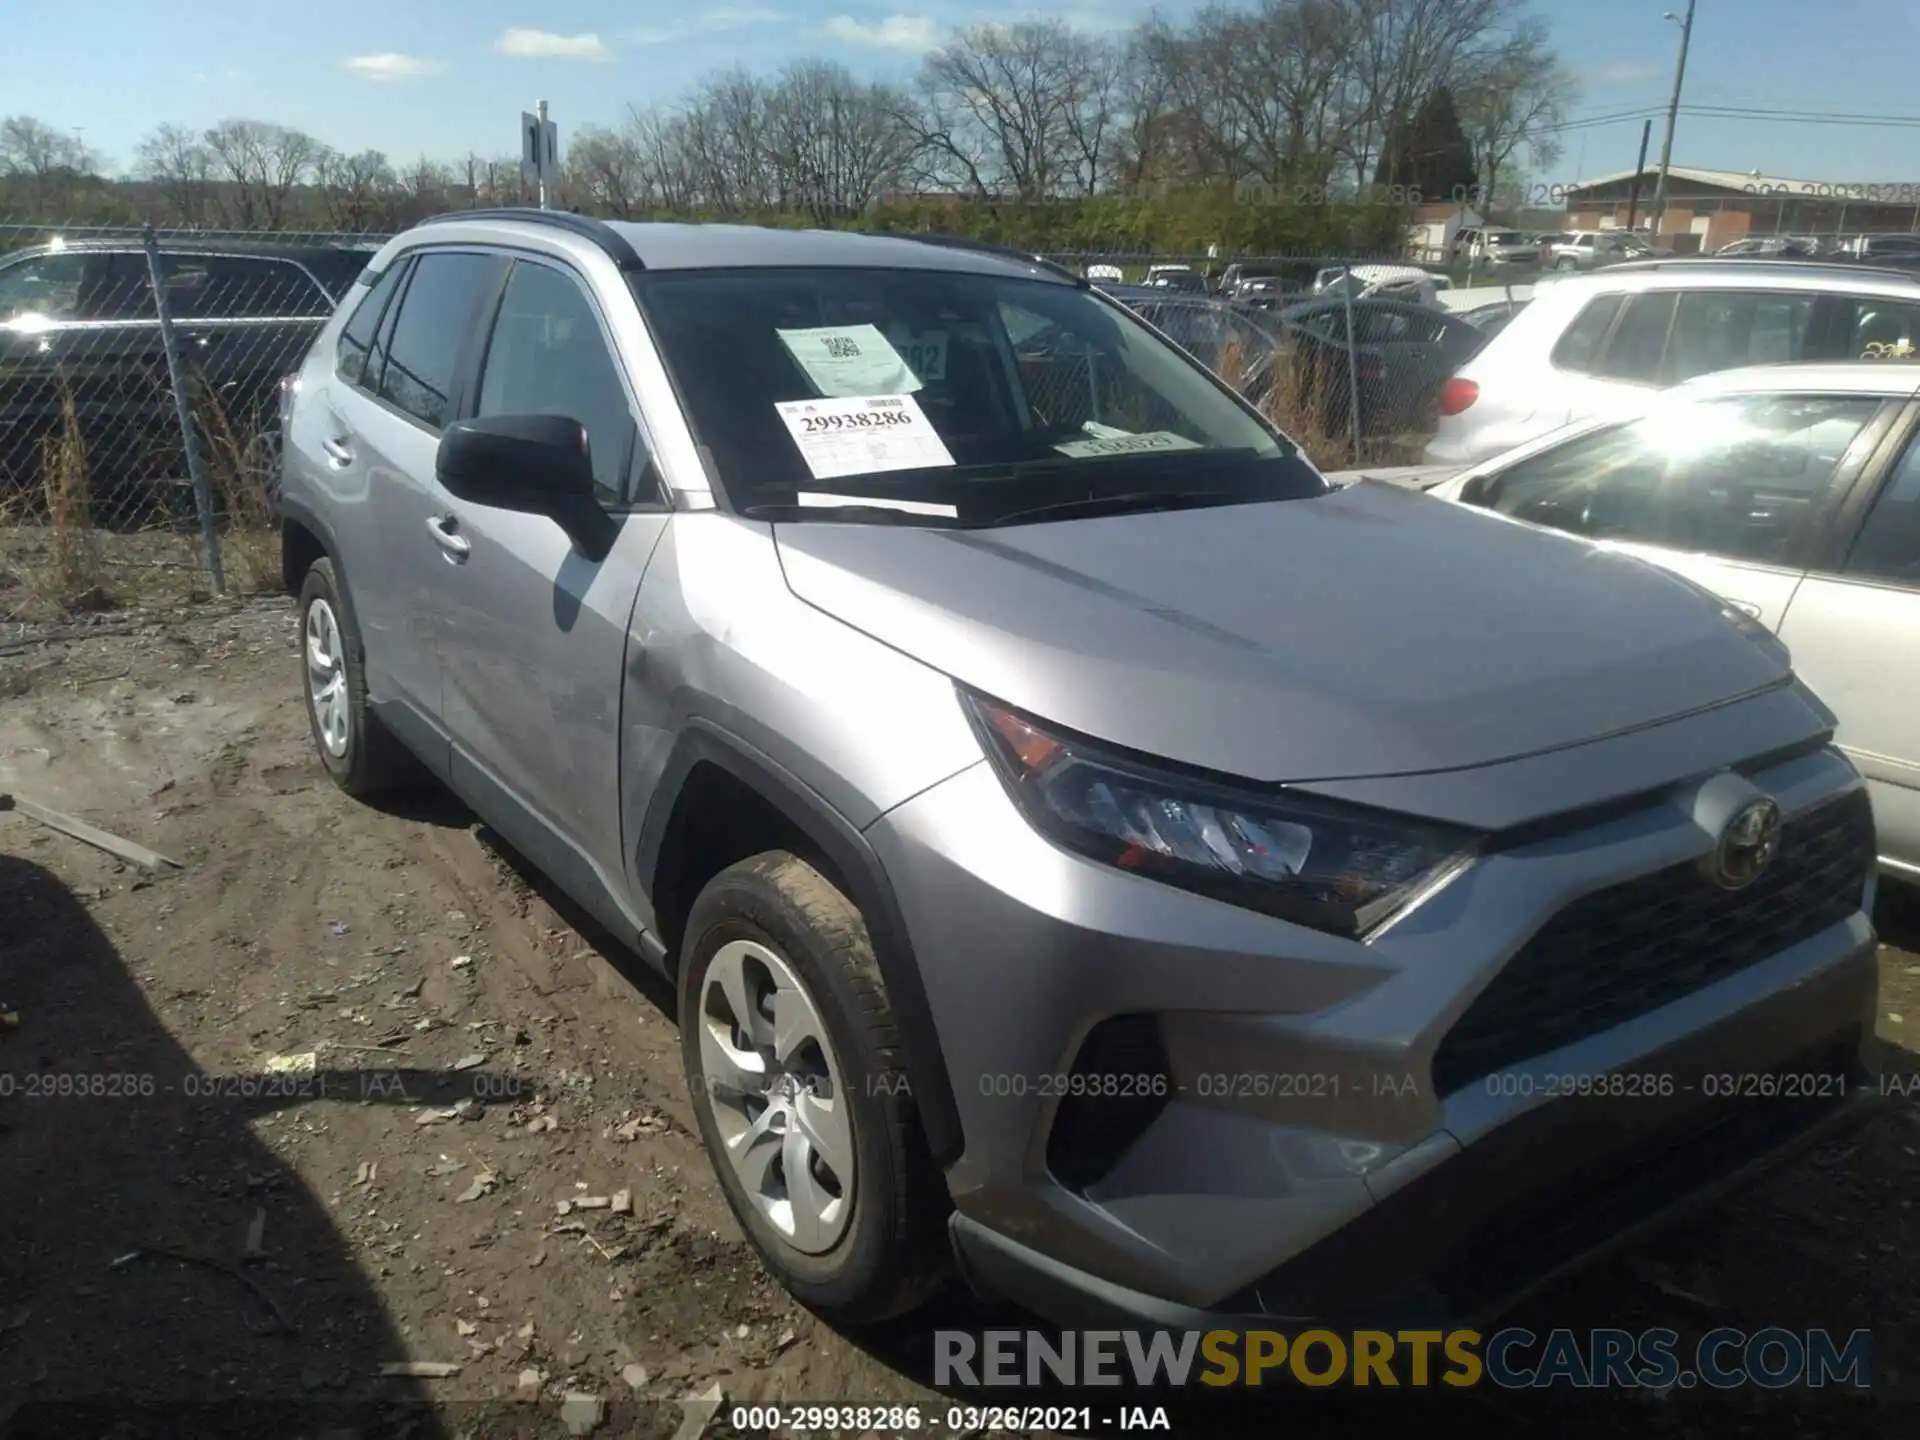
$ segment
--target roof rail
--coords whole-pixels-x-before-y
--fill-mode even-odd
[[[960,236],[914,232],[871,231],[864,233],[883,238],[903,239],[953,249],[996,255],[1040,267],[1082,288],[1089,288],[1090,282],[1070,268],[1039,254],[1016,247]]]
[[[1596,274],[1624,271],[1636,273],[1670,268],[1697,269],[1712,267],[1732,269],[1772,270],[1787,269],[1821,271],[1835,274],[1889,277],[1920,283],[1920,268],[1861,262],[1844,259],[1789,256],[1739,256],[1725,257],[1696,255],[1667,257],[1619,263],[1583,273]]]
[[[564,230],[593,242],[607,254],[620,269],[633,271],[644,270],[645,266],[628,240],[610,225],[601,220],[573,212],[532,207],[492,207],[440,213],[417,222],[422,225],[468,221],[516,221],[543,225]]]

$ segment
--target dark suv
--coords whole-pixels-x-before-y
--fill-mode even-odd
[[[185,477],[179,431],[145,253],[137,239],[44,244],[0,259],[0,496],[38,483],[43,442],[58,432],[65,403],[70,397],[87,456],[94,497],[113,513],[143,512],[166,493],[145,482]],[[253,243],[165,242],[160,250],[168,307],[202,415],[218,415],[239,438],[261,431],[279,376],[292,369],[374,252],[371,247],[295,247]]]

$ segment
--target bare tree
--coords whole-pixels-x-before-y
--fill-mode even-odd
[[[632,218],[644,205],[646,198],[646,177],[640,149],[629,134],[586,126],[578,132],[568,148],[563,187],[572,200],[623,219]]]
[[[765,138],[777,177],[776,188],[791,204],[819,222],[862,213],[900,182],[917,140],[904,118],[911,101],[887,85],[859,83],[843,65],[808,60],[787,68],[764,99]]]
[[[1518,151],[1525,146],[1535,166],[1549,164],[1558,157],[1561,148],[1556,129],[1578,96],[1576,79],[1557,63],[1548,43],[1545,26],[1535,18],[1524,21],[1485,66],[1462,82],[1457,91],[1460,119],[1474,150],[1484,205],[1497,204],[1499,184]]]
[[[314,165],[314,177],[330,228],[344,231],[369,230],[392,222],[397,179],[388,158],[380,151],[366,150],[353,155],[322,148]]]
[[[136,152],[136,172],[153,184],[174,219],[184,226],[199,227],[207,223],[213,188],[214,156],[199,134],[183,126],[164,123],[140,142]]]
[[[56,203],[71,209],[80,181],[97,176],[99,160],[76,136],[26,114],[0,118],[0,179],[6,179],[8,191],[24,190],[36,210]]]
[[[215,195],[227,223],[239,228],[280,228],[285,225],[294,189],[307,179],[322,149],[314,139],[299,130],[255,120],[229,118],[205,132],[203,140],[212,158],[213,175],[220,182]]]
[[[1116,126],[1120,70],[1105,44],[1056,21],[982,26],[965,29],[925,59],[920,79],[924,110],[917,125],[927,178],[959,185],[985,197],[1012,196],[1026,201],[1093,192],[1103,175],[1101,150]]]
[[[1349,126],[1341,147],[1361,186],[1378,170],[1391,169],[1391,157],[1382,154],[1394,136],[1405,134],[1418,107],[1436,90],[1466,76],[1483,72],[1521,19],[1526,0],[1338,0],[1349,9],[1349,23],[1355,27],[1355,123]]]

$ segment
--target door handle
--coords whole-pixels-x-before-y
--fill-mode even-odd
[[[321,448],[335,464],[343,466],[351,463],[353,459],[353,449],[343,438],[323,437],[320,442]]]
[[[1756,603],[1735,599],[1728,599],[1726,603],[1750,618],[1757,619],[1761,618],[1762,612],[1761,607]]]
[[[469,540],[457,533],[457,518],[451,515],[429,517],[426,524],[435,541],[453,563],[463,563],[470,553],[471,547]]]

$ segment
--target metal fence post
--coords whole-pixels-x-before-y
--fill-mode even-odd
[[[167,302],[165,278],[153,225],[144,225],[142,235],[152,293],[173,394],[214,591],[223,594],[225,589],[210,477],[199,441],[198,432],[192,415],[187,375],[180,355]]]
[[[1350,398],[1349,425],[1352,455],[1355,465],[1363,465],[1360,413],[1360,386],[1357,372],[1358,342],[1353,305],[1353,292],[1354,280],[1351,265],[1343,268],[1341,287],[1348,345],[1348,369]]]

